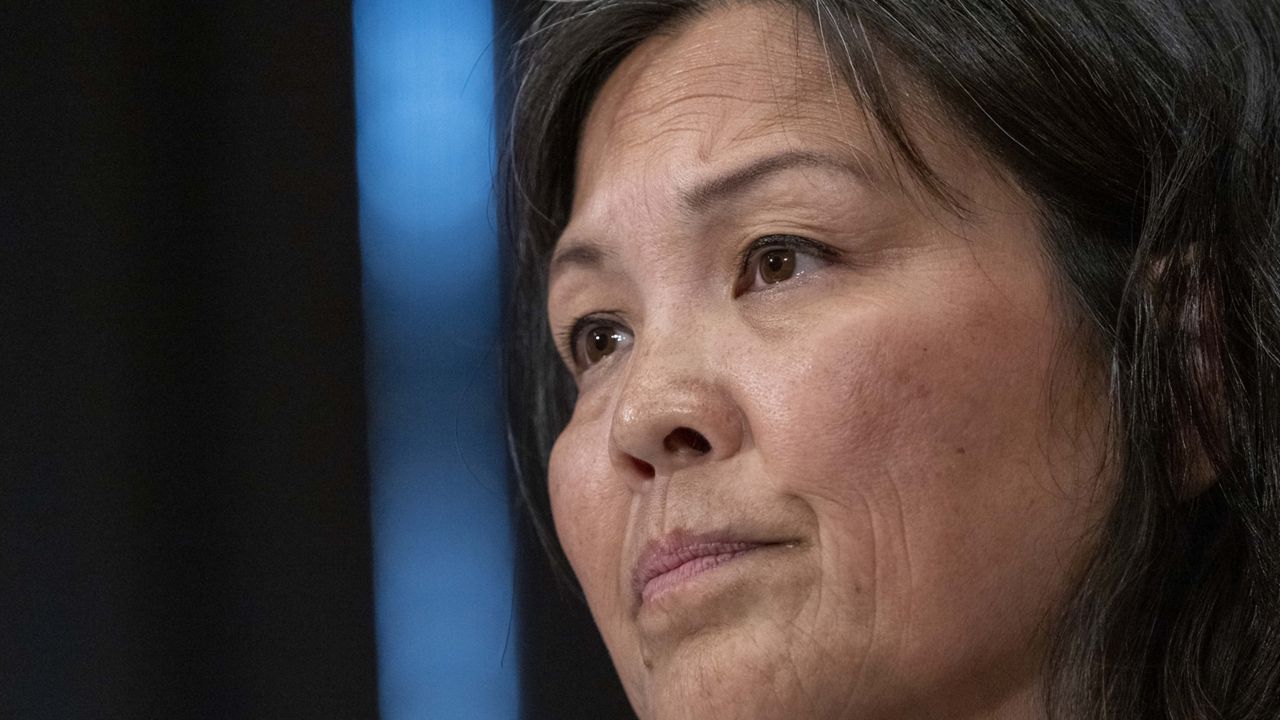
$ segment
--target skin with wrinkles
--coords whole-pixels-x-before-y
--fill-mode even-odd
[[[834,81],[814,31],[790,12],[769,6],[738,6],[702,15],[640,45],[610,77],[592,108],[580,142],[573,211],[552,264],[548,309],[554,329],[592,315],[618,338],[612,350],[585,368],[563,347],[580,387],[574,415],[553,449],[548,476],[556,529],[634,707],[643,720],[738,718],[1035,718],[1046,624],[1089,546],[1087,532],[1102,514],[1108,483],[1103,467],[1104,394],[1097,364],[1071,310],[1055,291],[1034,203],[941,119],[918,106],[916,134],[930,165],[967,200],[963,219],[900,175],[846,88]],[[675,531],[737,533],[739,539],[780,543],[743,556],[648,604],[635,598],[631,572],[646,542]],[[794,276],[766,284],[740,258],[749,243],[771,234],[805,238],[833,252],[797,251]],[[839,161],[797,163],[690,201],[690,190],[763,157],[788,152]]]

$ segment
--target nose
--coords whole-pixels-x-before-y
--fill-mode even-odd
[[[692,358],[688,355],[699,351],[688,348],[683,351],[672,345],[646,353],[638,348],[631,362],[613,414],[610,435],[610,456],[615,469],[636,489],[655,477],[669,476],[682,469],[731,457],[741,449],[745,428],[741,410],[733,400],[727,384],[714,367],[718,363],[711,357]]]

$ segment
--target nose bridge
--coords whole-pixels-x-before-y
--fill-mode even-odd
[[[744,432],[743,419],[724,374],[725,360],[716,356],[717,346],[708,333],[699,328],[697,319],[678,307],[666,315],[652,318],[638,338],[614,410],[610,435],[610,453],[619,470],[630,479],[642,480],[673,473],[683,467],[730,457],[740,449]]]

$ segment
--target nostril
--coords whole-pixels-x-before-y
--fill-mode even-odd
[[[673,453],[688,452],[698,455],[703,455],[711,450],[711,445],[702,434],[690,428],[680,426],[668,434],[664,441],[664,446],[667,451]]]
[[[645,479],[651,479],[655,476],[656,472],[653,465],[638,458],[632,457],[631,460],[637,472]]]

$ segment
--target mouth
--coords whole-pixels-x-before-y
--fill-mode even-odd
[[[675,532],[647,544],[637,561],[633,575],[633,587],[635,595],[640,604],[648,603],[660,596],[672,591],[700,575],[762,548],[785,544],[781,542],[762,541],[735,538],[721,534],[694,535],[681,532]]]

